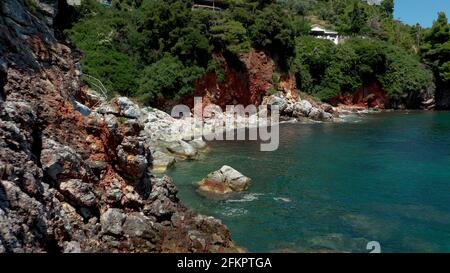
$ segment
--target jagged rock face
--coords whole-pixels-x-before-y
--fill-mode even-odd
[[[127,100],[118,102],[130,119],[122,123],[112,114],[84,116],[76,110],[75,98],[86,97],[79,94],[80,84],[72,50],[54,39],[51,21],[58,9],[57,1],[46,0],[37,2],[43,16],[39,18],[29,12],[22,0],[1,0],[0,5],[0,109],[0,252],[81,252],[200,251],[237,251],[225,226],[215,219],[201,216],[186,209],[176,197],[176,189],[170,177],[154,178],[148,170],[152,160],[149,147],[139,134],[143,127],[135,118],[137,114]]]
[[[273,85],[273,74],[275,70],[275,63],[270,57],[263,52],[252,49],[250,52],[240,54],[239,60],[230,61],[222,56],[214,56],[220,63],[224,70],[224,78],[221,82],[215,73],[208,73],[195,83],[196,91],[196,96],[201,96],[205,105],[210,104],[216,104],[223,108],[227,105],[241,104],[246,105],[252,104],[259,105],[263,97]],[[192,101],[187,101],[187,105],[193,105]]]

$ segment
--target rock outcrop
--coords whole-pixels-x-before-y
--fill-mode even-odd
[[[101,113],[87,111],[86,105],[93,106],[95,97],[81,91],[78,70],[72,49],[56,40],[52,27],[52,20],[58,12],[58,0],[37,1],[37,9],[31,13],[23,0],[2,0],[0,4],[0,108],[0,252],[218,252],[239,251],[231,239],[227,228],[216,219],[199,215],[187,209],[178,199],[175,185],[169,177],[155,178],[150,171],[155,150],[143,129],[152,122],[142,123],[140,109],[130,100],[120,97]],[[170,166],[171,159],[165,159]]]
[[[217,55],[215,57],[219,62],[223,70],[223,79],[220,79],[216,73],[210,73],[205,75],[195,83],[196,91],[196,96],[200,96],[204,98],[204,104],[214,104],[218,105],[224,109],[226,105],[233,105],[238,104],[247,105],[252,104],[259,105],[263,97],[273,85],[273,74],[275,70],[275,63],[268,55],[263,52],[252,49],[250,52],[241,54],[237,60],[227,58]],[[185,104],[193,105],[193,101],[187,100]]]
[[[223,165],[221,169],[213,172],[207,175],[199,184],[199,190],[204,193],[210,194],[225,195],[232,193],[244,191],[248,189],[251,183],[251,179],[245,176],[241,173],[229,166]]]
[[[382,87],[380,83],[375,81],[357,90],[351,94],[343,94],[331,99],[330,102],[334,107],[350,107],[384,109],[413,109],[432,110],[436,108],[435,97],[435,92],[436,88],[434,83],[434,79],[431,79],[427,86],[423,90],[419,90],[416,92],[408,92],[396,97],[389,97]]]
[[[315,121],[330,122],[334,121],[334,115],[336,112],[334,108],[330,105],[326,104],[319,104],[309,99],[302,99],[297,97],[293,98],[288,97],[282,92],[278,92],[275,94],[264,98],[263,104],[271,106],[277,106],[279,109],[282,116],[289,118],[294,118],[300,121],[310,120]]]

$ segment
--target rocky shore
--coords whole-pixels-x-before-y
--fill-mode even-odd
[[[37,1],[40,17],[30,13],[22,0],[7,0],[0,3],[0,117],[0,252],[237,252],[242,251],[231,239],[229,231],[219,220],[198,214],[186,208],[178,199],[175,185],[169,176],[154,177],[151,171],[152,164],[159,165],[162,161],[173,162],[172,157],[153,160],[159,149],[152,141],[158,141],[152,126],[164,126],[150,121],[154,116],[163,115],[160,111],[147,112],[147,122],[141,123],[129,100],[117,99],[120,112],[113,108],[95,112],[85,105],[89,103],[80,87],[79,72],[73,50],[55,39],[52,22],[57,13],[57,1]],[[194,157],[196,153],[189,150],[193,143],[187,146],[179,140],[178,145],[171,143],[170,148],[174,153]],[[204,143],[195,143],[200,148]]]

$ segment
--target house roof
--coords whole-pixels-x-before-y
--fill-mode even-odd
[[[339,34],[338,33],[338,32],[333,31],[325,29],[325,28],[319,25],[312,25],[311,32],[320,33],[335,35]]]

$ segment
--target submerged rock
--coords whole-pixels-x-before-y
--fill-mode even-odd
[[[224,165],[220,170],[208,174],[206,178],[202,180],[199,184],[199,190],[207,193],[220,194],[227,194],[235,192],[240,192],[244,191],[248,189],[251,183],[251,179],[245,176],[241,173],[229,166]]]

